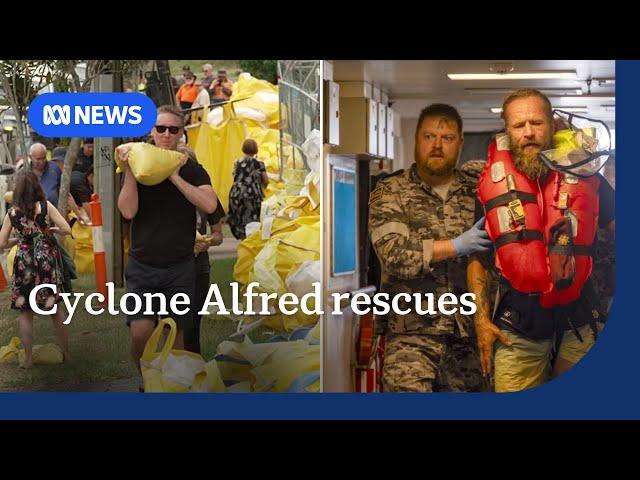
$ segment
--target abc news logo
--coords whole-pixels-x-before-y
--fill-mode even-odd
[[[74,124],[97,125],[107,124],[112,125],[118,124],[121,125],[125,124],[136,125],[142,123],[141,106],[126,106],[122,107],[116,106],[112,107],[108,105],[78,106],[71,107],[70,105],[45,105],[43,109],[43,125],[70,125],[72,119]]]
[[[37,96],[30,106],[28,116],[31,127],[40,134],[46,137],[142,137],[152,129],[156,119],[156,106],[147,96],[137,93],[48,93]]]

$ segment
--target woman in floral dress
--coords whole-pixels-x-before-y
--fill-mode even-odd
[[[264,197],[264,191],[270,182],[263,162],[255,158],[258,152],[257,143],[252,139],[246,139],[243,144],[242,149],[245,156],[235,162],[233,173],[234,181],[229,196],[229,210],[228,223],[235,238],[242,239],[246,238],[245,228],[248,223],[260,221],[261,202]]]
[[[5,216],[0,233],[0,250],[9,244],[9,235],[14,229],[18,247],[13,267],[11,286],[11,307],[20,311],[19,323],[22,340],[25,350],[24,368],[29,368],[32,364],[33,325],[32,324],[33,314],[29,299],[31,291],[37,286],[43,284],[53,284],[57,286],[57,294],[50,288],[40,289],[35,296],[35,303],[39,308],[48,310],[61,299],[59,295],[62,287],[62,280],[60,254],[53,233],[70,234],[71,230],[67,222],[53,205],[47,201],[38,179],[32,171],[25,168],[17,173],[12,206]],[[66,359],[69,358],[67,333],[62,321],[60,308],[52,317],[55,335]]]

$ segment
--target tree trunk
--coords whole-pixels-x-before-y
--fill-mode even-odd
[[[58,209],[63,216],[67,219],[67,211],[68,195],[70,191],[70,187],[71,173],[76,162],[80,147],[81,138],[72,138],[67,150],[65,157],[61,179],[60,186]],[[71,77],[70,85],[73,92],[78,92],[83,90],[78,76],[75,70],[75,64],[72,60],[65,63],[65,68],[67,72]]]
[[[24,125],[20,109],[10,84],[6,76],[3,74],[0,76],[2,80],[2,85],[7,99],[16,116],[17,121],[16,132],[17,140],[20,146],[25,163],[27,165],[28,152],[26,146],[24,131],[23,129]],[[13,158],[12,160],[14,164],[17,162],[17,158]]]
[[[75,165],[80,148],[81,138],[72,138],[65,157],[60,186],[58,209],[62,215],[66,218],[68,195],[70,191],[70,179],[72,170]]]

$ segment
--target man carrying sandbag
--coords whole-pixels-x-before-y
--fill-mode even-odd
[[[128,163],[128,156],[132,143],[119,146],[117,152],[125,171],[124,183],[118,199],[118,207],[124,218],[131,220],[131,245],[125,275],[128,293],[134,293],[140,296],[147,292],[164,294],[167,300],[167,310],[178,326],[178,332],[174,348],[184,349],[184,329],[194,318],[191,311],[182,314],[172,311],[169,300],[177,293],[185,293],[190,300],[194,297],[195,282],[194,247],[196,232],[196,208],[208,213],[214,213],[218,202],[208,174],[195,160],[185,155],[176,169],[167,179],[155,185],[143,185],[136,180]],[[151,133],[155,145],[163,149],[177,151],[179,142],[184,132],[184,117],[180,110],[171,106],[163,106],[158,109],[156,124]],[[157,315],[144,315],[143,311],[126,317],[130,328],[132,356],[138,368],[144,348],[157,322]],[[127,306],[128,310],[134,310],[133,298]],[[154,312],[159,310],[154,305]]]

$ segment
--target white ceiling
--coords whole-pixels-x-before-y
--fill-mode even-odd
[[[600,85],[596,79],[591,82],[591,96],[587,95],[587,79],[615,78],[615,61],[589,60],[485,60],[419,61],[341,61],[333,62],[333,81],[367,81],[386,92],[393,107],[403,118],[417,118],[421,109],[432,102],[449,103],[456,107],[463,118],[466,131],[490,130],[500,128],[502,124],[499,113],[490,113],[490,107],[501,107],[502,101],[508,90],[525,87],[582,90],[583,95],[570,98],[548,94],[554,107],[571,106],[588,107],[589,111],[581,114],[605,121],[615,129],[615,84]],[[514,72],[565,70],[576,70],[577,80],[491,80],[453,81],[447,77],[447,73],[490,73],[490,65],[512,63]],[[491,89],[507,89],[503,92],[483,93],[471,90],[476,88]],[[567,94],[559,91],[559,95]]]

